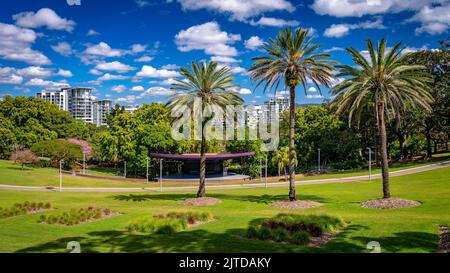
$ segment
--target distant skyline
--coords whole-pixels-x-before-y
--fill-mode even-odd
[[[54,89],[68,86],[75,87],[90,87],[95,89],[94,95],[99,99],[111,99],[115,104],[134,105],[150,102],[165,102],[171,93],[169,88],[173,78],[178,76],[178,66],[188,66],[191,61],[212,60],[231,67],[246,104],[261,104],[271,96],[255,89],[246,73],[252,62],[250,58],[262,54],[259,46],[287,26],[308,28],[316,38],[315,42],[321,44],[322,51],[329,52],[334,60],[347,64],[353,63],[343,49],[351,46],[359,50],[365,50],[365,39],[370,38],[376,40],[386,37],[390,46],[400,41],[404,41],[407,51],[439,48],[438,42],[447,38],[450,25],[450,0],[312,0],[308,1],[264,0],[133,0],[116,1],[96,0],[58,0],[40,1],[22,0],[3,3],[0,12],[0,97],[7,95],[33,96],[42,89]],[[321,103],[323,99],[313,85],[308,85],[306,97],[302,88],[298,89],[297,104]],[[329,98],[328,90],[323,89],[323,97]]]

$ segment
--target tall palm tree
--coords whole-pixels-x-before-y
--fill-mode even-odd
[[[320,84],[328,87],[333,77],[331,73],[334,69],[331,61],[327,59],[331,55],[317,52],[321,45],[313,45],[313,37],[308,37],[309,31],[299,28],[293,32],[291,28],[287,28],[283,31],[280,31],[276,39],[271,39],[263,45],[262,48],[266,55],[253,58],[254,62],[249,70],[252,79],[256,84],[256,88],[264,84],[264,93],[269,89],[275,89],[275,92],[281,84],[289,88],[290,94],[289,145],[289,166],[290,182],[289,201],[296,201],[295,180],[295,145],[294,141],[295,125],[295,95],[297,85],[302,85],[305,92],[308,80],[315,85],[320,92]]]
[[[234,78],[228,67],[218,68],[218,64],[215,62],[204,63],[192,62],[189,68],[180,67],[181,75],[185,79],[175,79],[175,83],[171,84],[171,89],[178,92],[168,101],[168,106],[173,110],[184,106],[193,109],[196,99],[200,98],[202,103],[202,112],[207,105],[215,108],[219,108],[223,110],[227,105],[238,105],[244,103],[238,92],[234,91],[237,86],[233,84]],[[196,197],[206,197],[205,189],[206,167],[206,139],[204,127],[208,120],[202,116],[201,125],[201,142],[200,165],[200,172],[199,189]]]
[[[430,103],[433,99],[429,92],[428,84],[431,80],[429,74],[425,72],[425,67],[418,65],[409,65],[405,63],[410,54],[402,54],[403,49],[400,42],[390,50],[386,48],[386,40],[382,38],[375,49],[371,40],[367,40],[368,58],[364,57],[359,51],[354,48],[345,49],[351,56],[356,66],[338,65],[339,70],[338,77],[344,77],[343,81],[332,89],[332,94],[337,95],[332,103],[338,114],[348,110],[350,123],[354,117],[359,125],[362,112],[369,111],[374,113],[377,121],[378,137],[378,144],[380,148],[382,166],[383,198],[390,198],[388,161],[386,127],[386,118],[392,118],[401,119],[405,110],[411,107],[421,107],[427,110],[431,110]]]

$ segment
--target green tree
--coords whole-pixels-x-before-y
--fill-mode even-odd
[[[272,159],[272,164],[276,165],[278,169],[278,174],[279,176],[282,169],[287,180],[287,174],[286,169],[289,165],[290,164],[289,151],[289,147],[280,147],[279,149],[275,150]],[[297,167],[298,163],[297,157],[295,159],[295,167],[296,165]]]
[[[202,63],[193,62],[189,68],[180,67],[181,73],[184,78],[183,80],[175,79],[176,83],[172,84],[171,88],[179,93],[174,96],[168,103],[169,108],[176,110],[182,107],[187,107],[193,109],[196,98],[201,98],[202,108],[202,112],[208,106],[221,108],[224,112],[227,105],[235,105],[242,104],[243,101],[238,93],[233,90],[238,86],[233,84],[234,79],[228,67],[218,68],[218,64],[214,62]],[[206,122],[210,119],[204,118],[202,114],[201,127],[201,141],[200,164],[200,172],[199,189],[196,197],[206,197],[205,189],[206,167],[206,138],[204,130]]]
[[[308,30],[297,28],[293,34],[292,29],[288,28],[279,33],[276,39],[270,39],[269,42],[264,44],[263,49],[267,55],[252,58],[255,61],[249,70],[252,80],[256,82],[258,86],[265,84],[264,91],[270,88],[278,89],[280,83],[284,83],[285,86],[289,87],[290,97],[289,142],[290,154],[290,164],[289,168],[290,180],[289,201],[296,201],[295,180],[295,103],[296,87],[301,84],[306,92],[307,81],[311,80],[320,91],[320,84],[328,87],[333,77],[331,73],[334,69],[331,62],[327,59],[331,55],[317,52],[321,45],[313,45],[313,37],[308,37]]]
[[[390,51],[386,52],[386,40],[382,39],[377,45],[377,49],[374,49],[371,39],[366,41],[370,58],[366,59],[356,48],[346,48],[357,66],[340,65],[339,77],[344,77],[343,82],[332,89],[332,94],[338,95],[333,101],[337,114],[349,110],[349,122],[354,116],[358,123],[364,109],[369,108],[376,115],[382,166],[383,190],[383,198],[390,198],[388,155],[387,150],[386,118],[402,118],[403,112],[412,107],[421,107],[430,111],[429,103],[433,100],[429,92],[428,84],[430,80],[429,74],[423,71],[424,67],[420,65],[406,65],[407,54],[402,55],[401,43],[396,44]]]
[[[431,112],[424,113],[422,118],[424,127],[423,126],[427,144],[427,157],[432,158],[432,142],[436,145],[438,141],[447,142],[448,140],[450,128],[450,89],[448,85],[450,78],[450,51],[447,42],[441,42],[442,46],[439,50],[424,50],[412,53],[408,55],[407,62],[410,64],[419,64],[424,66],[426,71],[431,74],[432,78],[431,86],[431,93],[434,99],[434,100],[431,104]]]

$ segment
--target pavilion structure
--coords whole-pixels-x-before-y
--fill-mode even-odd
[[[168,154],[152,153],[150,157],[162,160],[168,160],[182,162],[181,167],[176,174],[170,174],[164,177],[164,179],[173,180],[198,180],[200,171],[200,154]],[[246,152],[244,153],[222,154],[206,154],[206,180],[220,180],[249,179],[250,177],[245,175],[241,175],[234,173],[229,173],[224,166],[224,160],[254,156],[255,152]],[[162,169],[163,165],[161,162],[160,167],[160,178],[161,180],[163,171]]]

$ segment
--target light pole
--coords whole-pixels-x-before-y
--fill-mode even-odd
[[[60,159],[59,164],[59,192],[62,192],[62,159]]]
[[[159,178],[160,182],[160,192],[164,191],[163,190],[163,181],[162,177],[163,171],[163,159],[160,159],[160,180]]]
[[[83,152],[83,174],[86,174],[86,165],[85,160],[86,162],[86,156],[84,150]]]
[[[371,180],[372,172],[372,160],[371,155],[372,157],[372,151],[370,147],[368,148],[369,154],[369,180]]]
[[[320,152],[321,154],[321,150],[319,147],[318,152],[318,169],[319,173],[321,170],[320,161],[321,156]]]
[[[262,169],[262,158],[260,155],[259,159],[260,171],[260,181],[262,181],[263,174]]]
[[[147,157],[146,162],[146,181],[148,185],[149,182],[149,157]]]
[[[124,178],[126,178],[127,174],[127,163],[128,162],[124,161]]]
[[[267,189],[267,179],[268,169],[267,171],[268,165],[268,154],[266,154],[265,163],[265,186]]]

